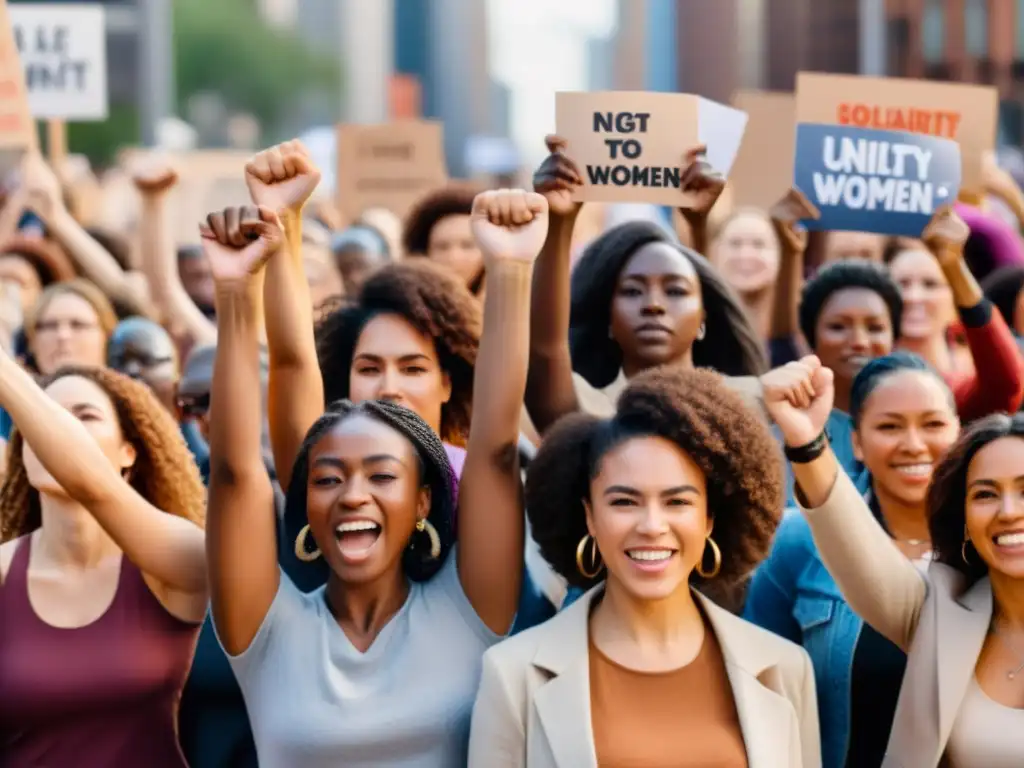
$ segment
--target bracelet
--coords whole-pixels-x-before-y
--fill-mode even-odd
[[[823,454],[830,444],[830,437],[826,428],[819,436],[809,443],[796,447],[784,446],[784,452],[785,456],[791,463],[798,464],[807,464],[817,459]]]

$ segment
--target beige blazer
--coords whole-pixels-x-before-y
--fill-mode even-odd
[[[547,622],[500,643],[484,654],[481,684],[473,713],[468,768],[597,768],[591,717],[588,642],[588,621],[593,598],[602,589],[599,585]],[[803,649],[733,615],[697,595],[721,647],[738,712],[750,768],[820,768],[821,764],[815,684],[809,657]]]
[[[847,475],[840,471],[829,497],[820,508],[805,510],[820,556],[851,608],[876,630],[909,654],[883,768],[935,768],[942,764],[942,756],[988,632],[993,610],[991,586],[987,577],[968,587],[961,573],[948,566],[932,561],[924,573],[903,555],[875,519]],[[975,765],[984,766],[984,755],[977,755]],[[1008,738],[1020,739],[1020,734],[1007,734]]]
[[[578,373],[573,373],[574,387],[580,410],[601,418],[610,418],[615,415],[617,399],[629,383],[621,369],[618,376],[610,385],[598,390]],[[765,418],[768,418],[763,402],[763,395],[759,378],[752,376],[726,377],[724,379],[728,387],[741,395],[746,405]]]

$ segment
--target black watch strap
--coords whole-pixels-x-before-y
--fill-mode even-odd
[[[826,428],[819,436],[809,443],[798,447],[784,446],[784,452],[785,456],[791,463],[798,464],[807,464],[817,459],[824,453],[830,442],[830,437]]]

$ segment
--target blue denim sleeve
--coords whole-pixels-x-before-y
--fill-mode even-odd
[[[802,632],[793,615],[796,590],[796,577],[800,555],[796,547],[792,546],[795,527],[784,519],[777,533],[770,555],[756,570],[750,582],[743,614],[743,618],[780,636],[799,644],[802,640]],[[786,517],[800,512],[788,511]]]

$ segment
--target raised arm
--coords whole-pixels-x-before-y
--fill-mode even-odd
[[[261,276],[267,261],[282,247],[283,235],[278,217],[268,209],[246,207],[210,214],[201,231],[203,248],[215,280],[218,336],[210,403],[210,497],[207,527],[207,553],[213,614],[220,640],[228,654],[237,655],[247,649],[271,606],[279,585],[274,494],[261,452],[261,392],[259,368]]]
[[[146,316],[150,314],[143,297],[113,256],[78,223],[64,205],[60,183],[44,159],[36,153],[30,153],[23,164],[26,205],[42,219],[48,230],[65,249],[83,274],[98,286],[108,297],[126,304],[137,314]]]
[[[803,284],[804,254],[807,248],[808,236],[806,229],[799,224],[804,219],[816,219],[821,216],[818,210],[798,189],[791,189],[769,211],[769,216],[779,241],[780,249],[780,268],[774,294],[770,332],[770,341],[794,338],[799,334],[798,310]]]
[[[529,370],[525,398],[526,408],[537,431],[542,434],[563,415],[577,411],[579,406],[575,391],[569,345],[571,272],[570,257],[573,228],[581,206],[572,201],[573,189],[583,181],[577,167],[565,154],[566,141],[556,136],[549,136],[546,140],[550,154],[533,177],[534,190],[546,197],[549,208],[549,224],[546,238],[536,263],[531,291],[529,353]]]
[[[205,611],[207,584],[203,530],[193,522],[156,508],[133,488],[110,461],[82,422],[50,397],[18,363],[5,352],[0,352],[0,404],[10,415],[18,430],[39,461],[70,498],[84,506],[133,564],[158,584],[161,598],[169,597],[168,592],[180,594],[199,607],[198,614],[181,618],[200,619]]]
[[[458,553],[459,574],[464,591],[480,618],[496,633],[506,634],[517,611],[524,555],[525,522],[518,454],[519,423],[526,381],[529,352],[530,288],[533,267],[548,228],[548,203],[542,195],[516,190],[502,190],[479,194],[474,201],[472,216],[473,233],[484,254],[487,284],[483,331],[474,374],[473,412],[466,461],[459,488]]]
[[[687,203],[679,208],[679,213],[686,222],[691,232],[691,247],[706,257],[710,240],[708,222],[711,210],[725,189],[725,178],[714,170],[706,160],[706,146],[702,145],[689,150],[683,159],[683,174],[680,184],[680,188],[687,198]]]
[[[921,237],[937,260],[949,284],[967,335],[968,343],[975,365],[976,375],[954,389],[958,412],[964,421],[970,421],[999,411],[1014,412],[1020,407],[1024,393],[1024,361],[1014,337],[1000,314],[987,299],[964,259],[964,246],[971,231],[950,205],[938,210]]]
[[[282,488],[288,488],[294,462],[306,433],[323,411],[324,390],[317,357],[313,328],[313,309],[302,258],[302,209],[322,177],[300,142],[290,141],[259,153],[246,166],[246,181],[254,203],[277,213],[283,223],[287,246],[272,256],[267,267],[263,296],[269,359],[268,410],[271,443],[276,470]]]
[[[181,280],[174,238],[170,225],[169,194],[178,181],[178,175],[168,163],[152,159],[133,174],[133,181],[141,196],[142,206],[139,228],[141,252],[141,269],[147,280],[155,307],[165,325],[176,339],[186,338],[191,346],[206,346],[216,343],[216,328],[213,322],[203,314],[189,296]]]
[[[809,356],[765,374],[762,379],[766,408],[781,430],[796,482],[797,499],[810,525],[816,545],[825,565],[853,610],[875,629],[905,651],[910,647],[926,593],[926,583],[921,573],[900,551],[875,518],[847,475],[841,470],[827,439],[825,428],[834,398],[832,371],[821,366],[817,357]]]

